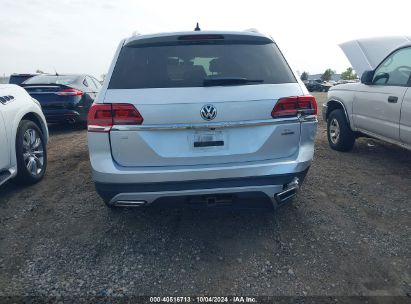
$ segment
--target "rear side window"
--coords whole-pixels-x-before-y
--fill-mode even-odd
[[[109,89],[169,88],[178,87],[199,87],[204,86],[204,80],[211,77],[242,78],[259,81],[254,84],[269,84],[292,83],[296,80],[282,55],[274,43],[257,44],[249,43],[220,43],[199,43],[162,45],[128,46],[123,47],[118,58],[109,83]]]

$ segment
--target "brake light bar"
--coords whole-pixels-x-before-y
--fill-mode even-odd
[[[143,123],[143,117],[135,107],[131,104],[93,104],[90,108],[88,115],[88,132],[109,132],[113,125],[139,125]]]
[[[223,35],[207,34],[201,35],[188,35],[180,36],[179,35],[178,40],[215,40],[220,40],[224,39],[224,37]]]
[[[310,95],[306,95],[302,96],[295,96],[280,98],[272,110],[271,115],[273,118],[292,117],[300,115],[317,115],[317,103],[314,97]]]
[[[57,92],[56,94],[60,96],[81,96],[85,93],[81,91],[73,88],[67,88],[69,89],[64,89]]]

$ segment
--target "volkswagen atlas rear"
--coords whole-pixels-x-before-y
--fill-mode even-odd
[[[317,118],[317,106],[314,97],[309,95],[305,87],[294,74],[274,41],[258,33],[250,32],[183,32],[153,35],[135,36],[121,41],[102,88],[88,115],[88,138],[90,157],[96,189],[108,206],[143,206],[176,198],[214,205],[229,200],[234,202],[244,196],[262,195],[270,199],[275,207],[291,200],[296,194],[310,166],[313,157]]]

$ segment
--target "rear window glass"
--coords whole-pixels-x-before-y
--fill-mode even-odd
[[[10,84],[16,84],[18,85],[22,83],[28,79],[34,76],[32,75],[11,75],[9,81]]]
[[[65,75],[58,75],[60,76],[52,75],[41,75],[30,78],[23,83],[25,84],[54,84],[69,85],[77,82],[79,78],[79,76]]]
[[[259,82],[251,82],[246,84],[268,84],[291,83],[296,81],[287,63],[274,43],[260,44],[226,44],[222,43],[212,44],[194,44],[149,46],[124,46],[119,55],[109,85],[109,89],[167,88],[176,87],[199,87],[204,86],[204,80],[211,77],[244,78],[252,80],[259,80]]]

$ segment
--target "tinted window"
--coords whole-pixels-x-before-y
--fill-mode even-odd
[[[386,85],[390,85],[403,86],[407,85],[411,75],[411,48],[403,48],[394,53],[384,60],[384,61],[377,69],[374,76],[373,83],[377,84]]]
[[[16,84],[18,85],[22,83],[28,79],[34,76],[32,75],[11,75],[9,81],[10,84]]]
[[[196,87],[203,86],[204,79],[215,76],[220,77],[238,77],[261,81],[265,84],[272,84],[296,82],[295,78],[276,45],[272,43],[260,44],[204,44],[144,46],[126,46],[122,48],[109,84],[109,89],[156,88],[183,87]]]
[[[71,75],[70,76],[64,75],[58,75],[60,76],[52,75],[41,75],[30,78],[23,83],[25,84],[55,84],[68,85],[73,84],[77,82],[79,78],[79,76],[75,76]]]

